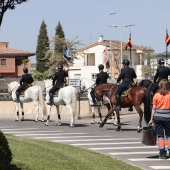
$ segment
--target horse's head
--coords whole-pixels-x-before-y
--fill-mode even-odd
[[[92,80],[87,78],[82,78],[80,81],[80,92],[82,93],[88,90],[88,89],[92,89],[90,88],[96,83]]]
[[[16,81],[14,81],[12,82],[6,85],[8,85],[8,92],[11,93],[12,93],[13,89],[17,87],[19,87],[19,83]]]

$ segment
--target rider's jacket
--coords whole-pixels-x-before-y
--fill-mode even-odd
[[[101,71],[101,72],[97,74],[96,83],[96,85],[100,85],[108,82],[107,81],[107,80],[109,76],[108,76],[107,72],[105,72]]]
[[[53,79],[53,86],[56,85],[54,86],[61,87],[62,84],[65,83],[65,77],[68,77],[68,73],[67,72],[63,70],[59,70],[59,71],[55,73],[55,77]]]
[[[20,85],[25,85],[33,83],[34,81],[31,75],[27,73],[25,73],[24,75],[23,73],[21,80],[20,81]]]
[[[154,82],[155,84],[158,78],[158,82],[160,82],[160,80],[164,79],[168,80],[168,75],[170,75],[170,69],[169,68],[164,66],[160,66],[159,69],[158,67],[155,75],[154,78]]]
[[[120,84],[124,84],[127,85],[135,81],[132,80],[137,77],[135,72],[134,69],[128,66],[125,66],[125,67],[121,69],[121,72],[117,80],[117,84],[122,78],[122,83]]]

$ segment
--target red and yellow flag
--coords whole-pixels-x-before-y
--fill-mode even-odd
[[[170,38],[167,32],[166,35],[166,39],[165,39],[167,47],[170,43]]]
[[[126,44],[125,50],[126,48],[126,51],[128,47],[132,48],[131,37],[131,33],[127,43]]]

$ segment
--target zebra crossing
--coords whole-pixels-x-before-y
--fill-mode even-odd
[[[11,134],[15,136],[24,137],[35,139],[48,140],[48,141],[57,142],[68,144],[73,146],[82,148],[90,150],[114,157],[115,157],[126,162],[139,167],[143,169],[150,170],[158,169],[161,170],[165,169],[169,170],[170,168],[170,159],[164,160],[159,159],[158,156],[158,147],[156,146],[146,146],[142,144],[141,143],[141,139],[137,137],[132,137],[130,138],[126,137],[122,137],[116,138],[111,135],[96,134],[92,134],[89,132],[84,132],[76,131],[72,132],[64,130],[47,130],[39,128],[20,127],[6,126],[2,126],[1,128],[0,126],[1,131],[6,134]]]

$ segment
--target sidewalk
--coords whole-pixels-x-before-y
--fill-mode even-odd
[[[12,101],[1,101],[0,104],[0,118],[8,118],[8,117],[16,119],[16,114],[14,102]],[[89,107],[88,101],[81,101],[80,104],[80,116],[82,119],[85,118],[90,118],[91,116],[91,107]],[[29,118],[33,119],[35,118],[34,107],[33,101],[29,103],[24,103],[24,108],[25,118]],[[70,114],[66,106],[60,106],[60,110],[62,119],[66,118],[70,119]],[[56,107],[54,106],[52,106],[50,117],[52,118],[56,118],[57,116]],[[132,114],[136,113],[136,112],[135,108],[133,112],[129,112],[128,109],[122,109],[121,114]],[[101,106],[101,112],[103,116],[107,114],[107,107],[105,106]],[[96,116],[98,116],[98,111],[96,106],[95,109]],[[79,111],[78,104],[77,102],[77,111]],[[46,119],[46,116],[43,117]],[[42,116],[40,115],[39,115],[40,117]],[[20,114],[21,116],[21,111]]]

